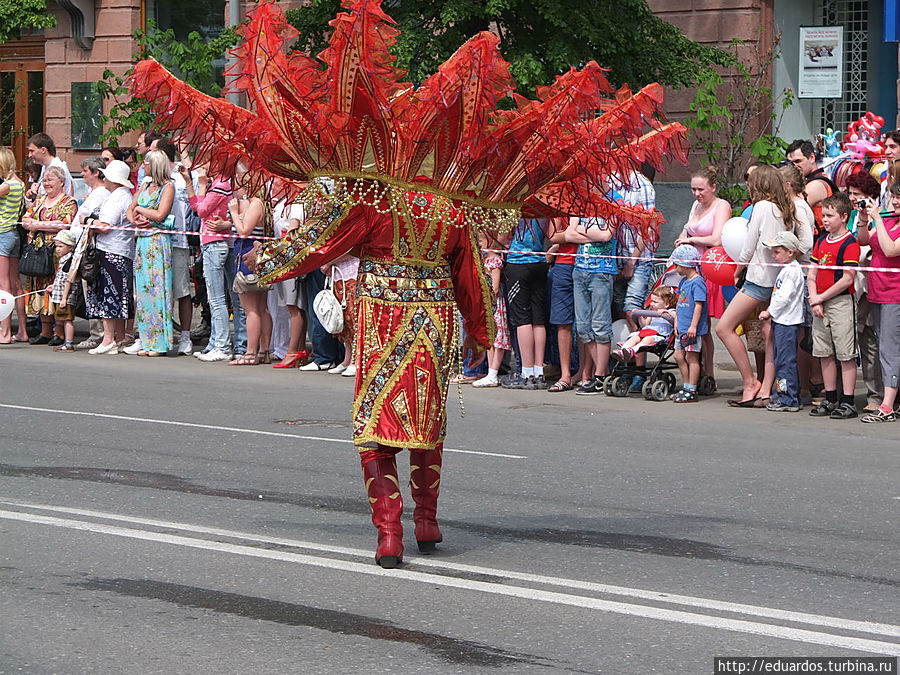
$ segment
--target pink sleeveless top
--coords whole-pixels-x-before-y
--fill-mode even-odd
[[[690,223],[699,203],[695,201],[690,213],[688,224],[684,227],[687,235],[693,237],[703,237],[712,235],[715,228],[715,221],[714,216],[720,199],[717,199],[704,217],[694,223]],[[725,304],[721,286],[706,279],[707,291],[707,309],[711,318],[720,318],[724,312]],[[702,244],[693,244],[702,254],[710,247]]]

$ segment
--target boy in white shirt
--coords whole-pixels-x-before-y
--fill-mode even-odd
[[[772,319],[777,400],[773,395],[773,400],[766,406],[769,411],[796,412],[801,408],[799,397],[800,389],[797,362],[797,350],[799,333],[803,325],[806,279],[802,268],[796,259],[802,250],[799,240],[792,232],[782,231],[763,244],[771,249],[775,262],[783,265],[776,280],[768,309],[759,314],[761,320]]]

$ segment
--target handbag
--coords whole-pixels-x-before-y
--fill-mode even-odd
[[[51,277],[54,273],[53,248],[47,244],[43,234],[39,233],[29,242],[24,247],[19,263],[19,272],[25,276],[36,277]]]
[[[326,278],[325,287],[315,297],[313,303],[313,309],[317,317],[326,331],[333,335],[341,332],[344,326],[343,311],[345,304],[338,300],[333,291],[334,275],[338,271],[336,267],[333,267],[332,276]]]
[[[81,262],[79,270],[82,279],[89,283],[93,282],[100,276],[101,266],[101,259],[102,253],[92,242],[88,249],[84,253]]]
[[[748,352],[761,353],[765,352],[765,342],[762,331],[762,321],[757,318],[743,320],[743,326],[744,338],[746,339]]]

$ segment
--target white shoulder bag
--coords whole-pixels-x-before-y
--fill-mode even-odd
[[[336,265],[332,270],[332,275],[326,278],[324,289],[315,296],[313,303],[313,310],[326,331],[334,335],[340,333],[343,329],[344,324],[343,317],[343,310],[346,306],[346,302],[339,301],[333,291],[334,275],[340,273]]]

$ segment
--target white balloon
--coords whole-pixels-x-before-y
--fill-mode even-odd
[[[9,317],[13,310],[15,305],[15,299],[10,293],[0,290],[0,322],[8,317]]]
[[[724,224],[721,237],[722,245],[729,257],[734,260],[738,260],[744,244],[747,234],[748,220],[741,217],[735,217],[730,219]]]
[[[616,344],[620,344],[624,342],[632,331],[625,319],[618,319],[612,323],[613,341]]]

